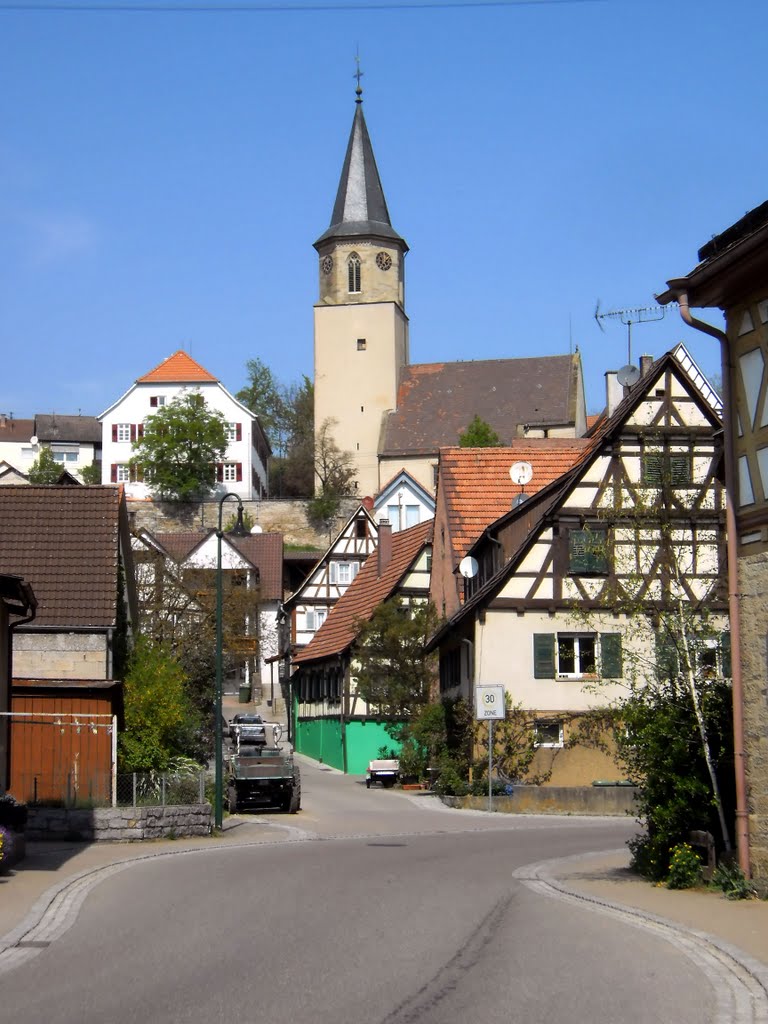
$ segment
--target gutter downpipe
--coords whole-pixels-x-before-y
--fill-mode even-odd
[[[726,537],[728,568],[728,596],[731,637],[736,637],[736,643],[731,643],[734,756],[736,796],[736,835],[739,866],[747,878],[751,877],[749,850],[749,834],[744,739],[743,691],[740,641],[741,637],[738,583],[737,540],[736,522],[735,453],[731,420],[730,371],[730,351],[727,335],[721,330],[693,316],[690,310],[687,291],[673,289],[682,319],[689,326],[718,340],[721,351],[721,369],[724,405],[724,455],[726,506]]]

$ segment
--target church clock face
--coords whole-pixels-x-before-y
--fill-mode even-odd
[[[327,255],[322,258],[321,263],[321,268],[323,273],[327,275],[330,274],[333,268],[333,259],[331,255]]]
[[[388,271],[392,265],[392,260],[389,254],[381,250],[376,256],[376,264],[378,268],[384,271]]]

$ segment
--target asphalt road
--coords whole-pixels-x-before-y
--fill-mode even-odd
[[[188,853],[135,863],[94,886],[66,933],[32,959],[1,978],[0,1019],[65,1024],[281,1021],[293,1024],[461,1024],[476,1020],[486,1022],[637,1024],[673,1020],[681,1024],[714,1020],[719,978],[678,945],[596,910],[546,895],[525,882],[525,867],[543,860],[622,846],[632,829],[626,820],[502,816],[447,810],[432,800],[379,789],[366,790],[359,782],[309,766],[303,770],[303,810],[298,816],[259,815],[275,824],[275,842]],[[257,819],[242,814],[238,828],[244,837]]]

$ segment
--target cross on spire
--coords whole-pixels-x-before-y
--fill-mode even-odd
[[[360,81],[364,74],[360,68],[360,57],[358,52],[355,57],[357,67],[353,77],[355,77],[357,81],[356,94],[356,103],[362,103],[362,92],[363,92]]]

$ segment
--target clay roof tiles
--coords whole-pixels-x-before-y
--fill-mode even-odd
[[[183,350],[179,350],[164,360],[157,366],[146,374],[137,379],[137,383],[192,383],[217,382],[218,379],[205,369]]]
[[[585,439],[558,439],[522,440],[504,448],[445,448],[440,451],[440,486],[446,506],[453,550],[453,564],[457,563],[488,526],[511,509],[514,498],[523,490],[529,497],[572,468],[590,443]],[[529,462],[533,470],[532,480],[523,488],[511,481],[509,471],[514,462]]]
[[[431,539],[433,522],[431,520],[392,535],[392,555],[380,576],[378,570],[378,553],[374,552],[366,561],[353,582],[339,600],[308,646],[294,656],[294,662],[301,664],[343,653],[355,640],[357,633],[355,626],[358,621],[368,619],[378,605],[392,594],[424,545]]]
[[[51,486],[9,485],[0,488],[0,572],[18,574],[31,584],[38,602],[35,626],[106,628],[116,625],[118,596],[120,488],[105,486],[63,487]]]
[[[396,408],[385,420],[383,454],[436,452],[441,447],[455,445],[474,417],[478,415],[492,427],[504,443],[510,443],[516,436],[517,428],[522,426],[571,425],[575,422],[580,377],[578,355],[566,355],[410,365],[401,369]]]

